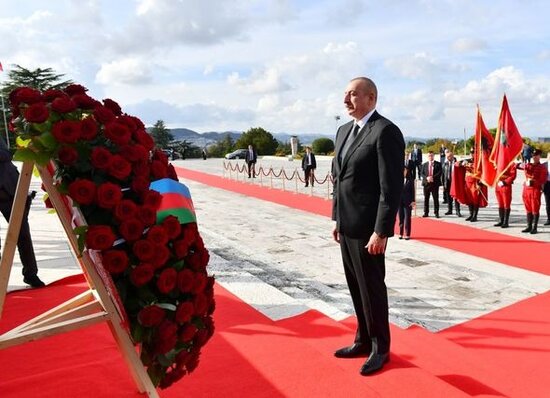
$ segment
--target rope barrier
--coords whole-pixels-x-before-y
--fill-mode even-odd
[[[274,171],[273,166],[266,170],[262,165],[256,171],[256,175],[260,177],[260,185],[262,185],[263,181],[262,177],[269,177],[270,181],[270,188],[273,189],[273,179],[281,182],[282,189],[286,191],[286,181],[295,181],[295,192],[298,192],[298,183],[306,183],[305,176],[303,178],[301,173],[296,167],[289,176],[283,167],[278,172]],[[223,165],[224,171],[223,175],[225,179],[225,170],[229,170],[229,178],[232,179],[232,173],[236,171],[236,180],[239,181],[239,175],[243,173],[243,181],[248,172],[247,169],[246,164],[242,164],[242,168],[239,163],[232,164],[232,162],[223,161]],[[331,199],[331,189],[333,185],[333,179],[331,174],[329,171],[322,180],[318,179],[314,173],[313,176],[314,185],[321,186],[327,184],[327,199]],[[313,185],[311,185],[310,194],[311,196],[313,193]]]

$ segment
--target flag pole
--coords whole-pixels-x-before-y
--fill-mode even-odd
[[[2,94],[0,94],[2,108],[3,114],[3,118],[5,130],[6,144],[8,149],[10,149],[10,145],[8,133],[8,128],[6,116],[6,112],[4,104],[4,99]]]

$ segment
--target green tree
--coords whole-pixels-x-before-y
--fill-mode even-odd
[[[260,127],[255,127],[257,128],[252,128],[242,134],[240,138],[237,141],[235,145],[238,148],[247,148],[249,144],[254,146],[258,154],[263,155],[274,155],[279,144],[272,134]]]
[[[230,134],[226,134],[221,140],[218,140],[215,144],[208,146],[208,157],[224,157],[228,153],[233,152],[235,144],[233,139]]]
[[[150,131],[151,136],[155,142],[157,148],[162,148],[160,149],[168,148],[171,142],[174,141],[174,136],[171,134],[169,129],[167,128],[162,120],[158,120]]]
[[[8,73],[8,79],[2,85],[0,90],[4,103],[4,109],[1,111],[5,112],[6,121],[10,121],[11,113],[7,99],[12,90],[16,88],[25,86],[37,89],[41,91],[45,91],[49,89],[62,89],[73,83],[71,80],[62,80],[65,75],[55,73],[52,68],[29,70],[19,65],[15,65]],[[0,131],[4,136],[6,129],[3,115],[0,115]],[[9,137],[9,141],[10,148],[13,148],[14,138],[12,133]]]
[[[312,142],[312,149],[314,153],[319,154],[328,154],[334,151],[335,147],[334,143],[331,139],[327,138],[318,138]]]

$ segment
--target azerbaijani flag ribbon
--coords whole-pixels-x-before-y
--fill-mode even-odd
[[[157,212],[157,223],[161,223],[167,216],[172,215],[178,218],[181,224],[196,222],[196,215],[190,192],[187,186],[177,181],[167,178],[155,181],[150,184],[150,189],[157,191],[162,195],[161,205]]]

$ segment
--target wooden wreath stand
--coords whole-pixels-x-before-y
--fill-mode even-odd
[[[89,286],[88,290],[18,326],[0,336],[0,349],[37,340],[44,337],[55,335],[102,322],[107,322],[118,347],[128,366],[139,391],[153,398],[158,398],[159,396],[147,373],[131,340],[128,329],[123,325],[127,324],[125,313],[117,305],[118,292],[107,285],[101,275],[103,268],[87,250],[79,254],[77,238],[73,232],[72,221],[73,215],[54,185],[52,173],[45,166],[37,166],[40,176],[53,206],[57,213],[69,240],[72,248],[81,266]],[[19,179],[0,264],[0,319],[1,317],[20,229],[25,210],[25,205],[35,162],[24,162]]]

